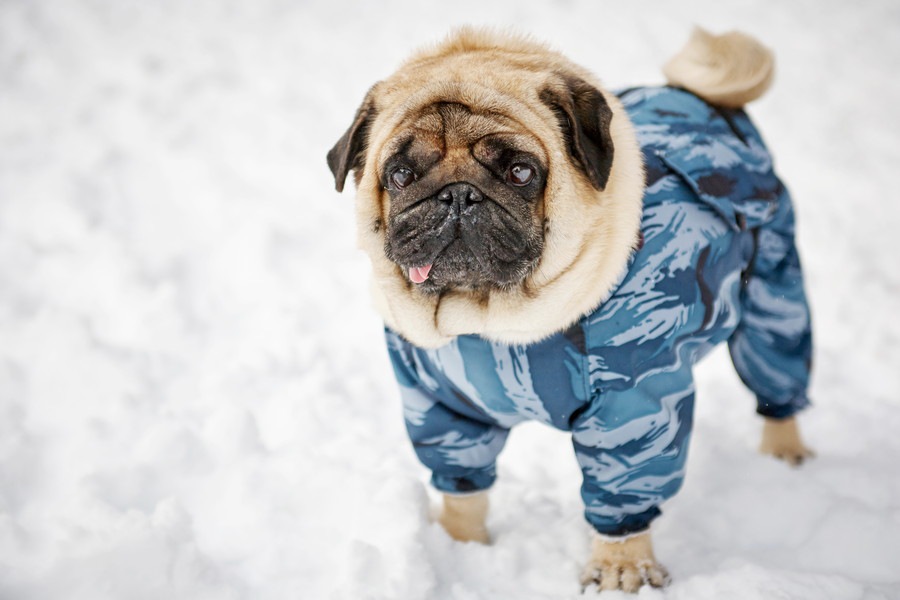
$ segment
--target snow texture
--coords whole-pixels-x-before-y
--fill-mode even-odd
[[[675,578],[668,590],[641,590],[640,599],[900,599],[900,302],[898,168],[900,161],[900,10],[895,0],[854,3],[818,0],[488,2],[121,0],[2,0],[0,4],[0,596],[3,600],[352,599],[444,600],[581,598],[577,577],[590,545],[579,497],[579,473],[568,436],[532,423],[516,428],[500,461],[489,527],[496,541],[491,547],[453,543],[428,516],[435,499],[405,437],[398,391],[385,352],[380,322],[369,305],[367,259],[355,248],[352,194],[336,195],[323,157],[347,126],[368,85],[391,72],[408,51],[465,22],[517,27],[551,43],[616,87],[661,82],[660,65],[684,43],[693,22],[718,31],[741,27],[775,49],[779,63],[774,90],[751,108],[793,193],[817,336],[813,407],[800,418],[807,440],[819,454],[798,470],[756,454],[761,422],[721,347],[698,370],[697,417],[685,487],[654,526],[657,553]]]

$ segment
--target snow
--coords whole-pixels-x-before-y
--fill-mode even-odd
[[[654,526],[657,553],[675,579],[665,591],[642,589],[639,598],[704,599],[720,598],[861,599],[900,598],[900,271],[896,265],[900,207],[892,185],[899,159],[900,13],[894,0],[861,3],[763,0],[664,2],[420,2],[93,0],[74,2],[8,0],[0,4],[0,598],[14,600],[91,599],[553,599],[582,597],[576,580],[590,544],[578,494],[579,475],[568,436],[531,423],[515,429],[500,462],[489,527],[496,541],[491,547],[454,543],[428,517],[435,499],[406,439],[398,395],[384,350],[380,324],[368,301],[368,261],[355,247],[351,194],[336,195],[323,156],[344,130],[369,84],[390,73],[408,51],[465,22],[518,27],[552,43],[615,87],[660,81],[659,66],[682,44],[693,22],[718,31],[742,27],[775,49],[780,64],[775,89],[752,108],[795,198],[817,336],[814,406],[800,421],[819,457],[797,470],[755,453],[761,424],[723,352],[717,351],[699,368],[697,417],[686,485]]]

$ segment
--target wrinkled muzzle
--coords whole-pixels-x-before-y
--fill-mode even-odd
[[[451,288],[503,288],[520,282],[534,267],[542,252],[542,238],[529,209],[516,214],[492,199],[476,186],[467,182],[454,182],[443,187],[437,193],[398,210],[396,215],[392,207],[388,225],[385,251],[388,258],[400,266],[414,284],[418,285],[422,291],[435,293]]]

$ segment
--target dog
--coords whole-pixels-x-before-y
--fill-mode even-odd
[[[634,592],[642,585],[664,586],[670,578],[653,553],[648,527],[682,483],[695,397],[691,368],[713,345],[727,341],[737,373],[756,396],[764,422],[762,451],[797,464],[812,454],[801,439],[794,415],[806,406],[812,348],[810,317],[794,237],[794,219],[790,196],[772,168],[770,155],[742,106],[766,92],[773,76],[772,52],[738,31],[717,37],[698,28],[685,47],[663,68],[669,85],[608,92],[590,72],[528,37],[463,27],[435,46],[419,51],[368,92],[350,126],[326,157],[340,193],[350,172],[355,176],[358,242],[372,261],[374,302],[385,322],[388,351],[400,386],[408,432],[419,460],[432,471],[432,485],[445,496],[439,522],[457,540],[487,542],[487,494],[496,477],[495,461],[512,426],[530,418],[570,432],[583,476],[584,515],[596,534],[581,583]]]

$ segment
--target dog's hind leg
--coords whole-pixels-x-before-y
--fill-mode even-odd
[[[739,325],[729,340],[729,350],[735,367],[742,380],[757,396],[757,412],[766,418],[760,450],[797,465],[813,453],[802,443],[794,415],[809,404],[807,390],[812,359],[812,339],[810,313],[803,285],[802,271],[794,239],[794,218],[790,196],[782,185],[773,218],[756,231],[754,256],[744,276],[741,301],[742,317]]]
[[[761,443],[759,449],[761,453],[773,456],[795,466],[799,465],[805,460],[814,456],[814,452],[803,444],[795,417],[789,417],[784,419],[766,418],[764,423]]]

